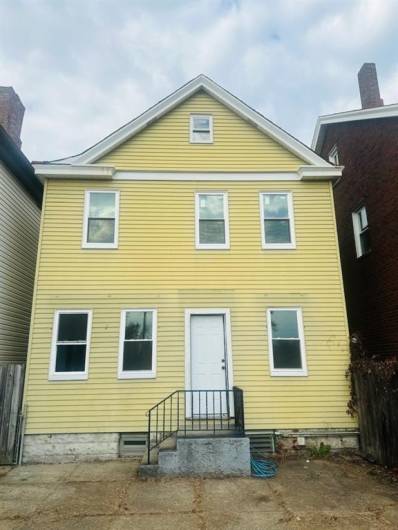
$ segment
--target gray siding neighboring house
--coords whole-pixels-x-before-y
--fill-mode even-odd
[[[24,109],[18,97],[11,87],[0,87],[0,364],[23,362],[26,358],[34,281],[39,233],[42,192],[42,185],[34,174],[33,168],[20,149],[20,133]]]

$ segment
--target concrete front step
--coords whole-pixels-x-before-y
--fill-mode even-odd
[[[250,442],[248,437],[200,438],[191,438],[177,439],[177,445],[175,450],[162,448],[158,451],[158,461],[152,460],[150,464],[144,459],[140,469],[140,475],[145,476],[163,475],[236,476],[250,476]]]

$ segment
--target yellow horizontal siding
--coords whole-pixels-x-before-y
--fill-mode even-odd
[[[266,135],[205,93],[200,91],[175,109],[100,159],[97,163],[113,165],[119,169],[138,170],[154,170],[169,171],[173,170],[208,171],[282,171],[296,170],[303,162]],[[189,119],[190,113],[212,114],[214,124],[214,144],[189,144]]]
[[[231,312],[234,383],[245,390],[247,428],[286,428],[349,427],[355,424],[345,411],[349,393],[345,372],[348,362],[347,335],[330,187],[329,183],[283,182],[125,182],[50,181],[47,188],[26,398],[28,406],[27,433],[142,431],[146,429],[145,411],[173,390],[184,387],[184,309],[189,308],[229,308]],[[47,381],[54,310],[64,308],[86,308],[94,310],[88,381]],[[153,380],[117,380],[120,315],[122,308],[151,307],[158,309],[158,351],[157,378]],[[267,307],[278,306],[302,306],[309,377],[270,377],[265,313]],[[84,191],[92,188],[120,190],[120,217],[119,248],[115,250],[81,249]],[[194,193],[205,190],[221,190],[229,193],[231,250],[213,251],[194,250]],[[259,192],[285,190],[292,191],[295,215],[297,249],[285,251],[262,250],[259,211]]]

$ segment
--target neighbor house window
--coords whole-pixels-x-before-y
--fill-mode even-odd
[[[262,237],[262,247],[268,249],[288,249],[295,248],[295,241],[294,226],[292,194],[288,192],[269,192],[260,194],[261,227]]]
[[[267,311],[269,354],[271,375],[280,376],[303,376],[307,375],[302,317],[301,309],[283,308],[274,308]]]
[[[213,143],[213,120],[212,116],[208,115],[190,115],[190,143]]]
[[[355,242],[357,257],[360,257],[370,252],[371,248],[370,243],[369,227],[368,224],[367,213],[365,205],[352,214],[353,218],[353,225]]]
[[[328,157],[330,163],[337,166],[339,165],[339,159],[338,150],[336,145],[334,145],[330,151]]]
[[[119,192],[113,191],[99,191],[86,191],[85,198],[84,230],[83,233],[83,247],[88,248],[117,248],[118,242],[118,228],[119,206]]]
[[[56,380],[72,380],[87,379],[88,375],[88,359],[91,328],[91,311],[85,310],[64,310],[66,311],[56,311],[54,319],[51,359],[50,364],[49,379]]]
[[[196,211],[195,215],[196,233],[196,248],[201,249],[224,249],[229,248],[228,204],[228,198],[226,193],[214,192],[207,193],[196,193]]]
[[[122,311],[121,320],[119,363],[119,378],[152,378],[156,376],[156,311],[151,309],[135,309]]]

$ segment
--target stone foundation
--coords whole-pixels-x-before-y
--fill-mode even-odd
[[[311,429],[287,430],[279,430],[275,431],[276,449],[288,451],[302,449],[308,449],[312,447],[319,447],[321,443],[330,446],[332,451],[337,451],[347,449],[355,450],[359,448],[359,434],[357,430],[347,429]]]
[[[119,457],[119,433],[91,433],[75,434],[53,434],[25,435],[23,450],[23,463],[64,463],[114,459]],[[322,441],[324,445],[330,445],[333,451],[348,449],[358,449],[358,431],[343,429],[312,429],[310,430],[279,430],[275,431],[276,446],[279,450],[288,452],[295,450],[309,448],[313,446],[319,447]],[[219,444],[214,457],[222,460],[223,451],[229,454],[231,447]]]
[[[24,439],[23,454],[23,463],[64,463],[84,461],[103,460],[116,459],[119,455],[119,433],[85,433],[83,434],[56,434],[34,435],[25,435]]]

